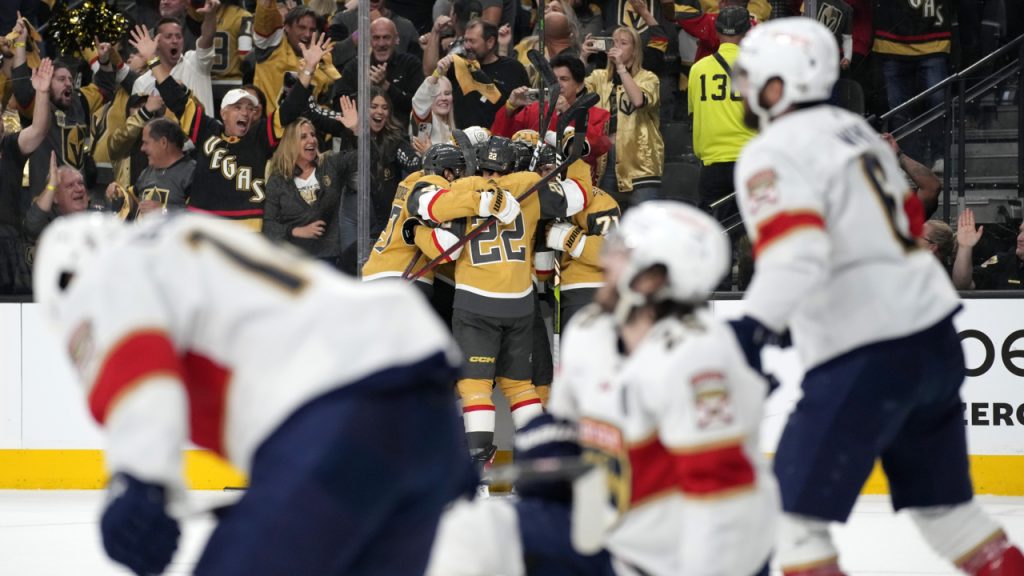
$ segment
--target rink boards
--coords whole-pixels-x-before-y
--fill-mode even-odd
[[[47,331],[34,304],[0,303],[0,489],[82,489],[103,487],[105,480],[102,459],[103,438],[88,415],[81,391],[73,381],[70,367]],[[1024,299],[964,300],[964,310],[955,320],[963,342],[970,374],[963,389],[964,411],[976,491],[985,494],[1024,496]],[[765,367],[778,376],[783,386],[770,398],[764,419],[762,445],[766,453],[773,452],[788,413],[799,396],[800,365],[792,351],[766,350]],[[240,485],[245,480],[217,458],[198,450],[186,454],[186,475],[191,487],[209,489]],[[715,301],[712,310],[725,319],[739,313],[740,301]],[[876,471],[864,491],[870,493],[885,493],[884,477]],[[508,421],[498,423],[499,436],[507,436]],[[507,437],[498,442],[507,447]]]

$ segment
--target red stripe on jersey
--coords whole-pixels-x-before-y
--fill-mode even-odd
[[[206,113],[201,105],[195,104],[193,123],[189,136],[195,146],[196,145],[200,129],[200,124],[202,116]]]
[[[462,410],[465,414],[467,412],[482,411],[495,411],[495,406],[491,405],[474,405],[472,406],[464,406]]]
[[[921,42],[925,42],[934,40],[951,39],[951,31],[939,32],[917,35],[900,35],[888,32],[875,30],[875,35],[881,38],[898,42],[908,43]]]
[[[725,379],[723,373],[715,371],[710,371],[697,374],[691,380],[692,385],[696,386],[707,380],[715,380],[720,381]]]
[[[583,208],[581,211],[586,209],[589,202],[588,194],[586,193],[586,189],[580,181],[575,178],[569,178],[577,184],[583,197]]]
[[[779,213],[757,226],[758,238],[753,250],[755,258],[774,242],[801,228],[814,228],[824,230],[825,224],[821,215],[812,211],[795,211]]]
[[[89,395],[89,405],[91,413],[98,423],[104,423],[109,411],[119,398],[137,384],[148,378],[163,375],[181,379],[183,375],[183,368],[179,357],[166,333],[159,330],[145,330],[128,335],[111,349],[100,368],[99,375]]]
[[[632,478],[631,505],[657,494],[674,488],[677,484],[674,475],[674,464],[673,457],[656,436],[652,440],[630,447],[628,451]]]
[[[223,436],[226,410],[226,398],[231,372],[207,357],[189,352],[184,359],[186,377],[185,382],[186,391],[188,396],[191,438],[195,444],[224,456]]]
[[[909,229],[912,238],[922,238],[924,234],[925,210],[923,204],[916,194],[909,193],[905,196],[903,207],[909,221]]]
[[[266,127],[268,139],[268,143],[272,146],[275,146],[279,143],[275,135],[274,126],[274,115],[272,115],[267,118],[266,123]]]
[[[441,255],[445,252],[445,248],[439,243],[437,236],[436,230],[431,233],[431,239],[435,247]],[[450,255],[445,257],[444,261],[449,262],[453,261]]]
[[[223,217],[232,218],[245,218],[262,216],[264,213],[264,209],[234,210],[205,210],[190,206],[188,206],[186,211],[209,214]]]
[[[433,206],[442,194],[447,193],[449,189],[441,189],[437,191],[428,204],[427,211],[430,219],[436,222],[441,222],[435,218],[432,211]]]
[[[744,453],[740,444],[733,445],[692,453],[675,454],[676,475],[679,479],[679,485],[686,494],[700,496],[708,496],[753,485],[755,477],[753,466]]]
[[[514,411],[520,408],[525,407],[530,405],[541,404],[541,401],[538,397],[533,399],[529,399],[518,402],[511,405],[510,411]]]

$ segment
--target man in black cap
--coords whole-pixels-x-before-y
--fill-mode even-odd
[[[734,198],[730,197],[734,190],[733,178],[734,166],[742,148],[756,133],[744,123],[744,106],[738,90],[733,83],[731,66],[739,54],[739,43],[751,26],[750,15],[745,7],[732,5],[721,9],[715,24],[720,44],[717,51],[694,64],[689,75],[688,96],[689,112],[692,117],[694,151],[702,164],[698,183],[699,203],[701,208],[726,225],[737,224],[738,209]],[[742,234],[742,225],[732,229]],[[731,281],[721,288],[731,289]],[[738,238],[733,234],[734,245]]]

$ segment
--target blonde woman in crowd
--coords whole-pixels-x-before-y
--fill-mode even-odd
[[[302,118],[287,127],[283,137],[269,164],[262,233],[270,238],[298,246],[313,256],[336,266],[340,252],[339,239],[339,212],[343,189],[356,173],[352,151],[319,153],[315,128],[308,119]]]
[[[597,170],[604,175],[599,179],[599,187],[612,195],[624,209],[645,201],[662,198],[661,181],[664,157],[664,146],[659,127],[659,79],[655,74],[642,68],[643,52],[638,32],[628,27],[619,27],[613,34],[614,46],[608,50],[608,64],[606,69],[596,70],[585,79],[586,88],[600,96],[599,106],[610,111],[609,134],[614,144]]]
[[[412,145],[421,156],[431,145],[451,142],[452,134],[455,124],[451,83],[446,76],[452,60],[450,56],[440,60],[434,73],[426,77],[412,98],[412,112],[410,120],[409,134]]]

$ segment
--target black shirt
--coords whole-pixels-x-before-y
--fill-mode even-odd
[[[1012,290],[1021,289],[1024,278],[1024,261],[1017,257],[1015,251],[1010,251],[997,254],[986,261],[974,270],[973,277],[976,289],[1007,289]]]
[[[387,63],[386,77],[389,85],[387,93],[393,107],[392,116],[404,129],[408,124],[412,108],[411,99],[424,80],[421,60],[410,54],[394,53]],[[358,60],[352,60],[341,70],[341,77],[335,84],[335,94],[331,101],[336,101],[338,96],[342,95],[355,96],[358,89]],[[379,64],[371,55],[371,65]]]
[[[18,133],[5,133],[0,141],[0,225],[12,226],[20,231],[23,218],[21,207],[21,190],[22,176],[26,158],[21,152],[18,143]]]
[[[483,99],[479,91],[473,90],[466,95],[457,83],[454,65],[450,67],[447,76],[453,85],[453,106],[457,128],[463,129],[472,126],[490,127],[493,123],[495,115],[505,103],[512,90],[529,84],[529,79],[526,71],[522,64],[516,60],[506,57],[500,56],[491,64],[481,64],[480,70],[500,91],[501,97],[495,104]]]

